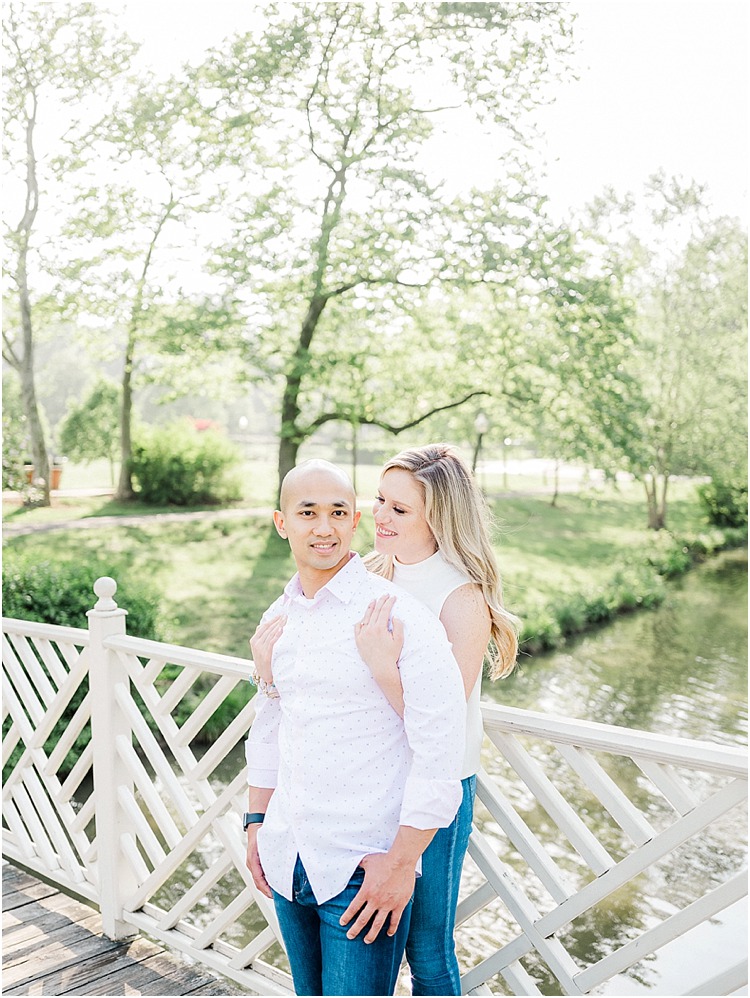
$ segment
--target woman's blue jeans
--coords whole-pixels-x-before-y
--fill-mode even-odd
[[[298,856],[293,877],[293,902],[274,891],[275,908],[290,964],[296,995],[344,995],[358,996],[367,995],[388,996],[394,993],[409,926],[411,901],[404,911],[396,934],[388,937],[385,926],[372,944],[364,944],[365,929],[352,941],[345,935],[352,925],[340,926],[339,920],[361,887],[365,871],[360,867],[356,869],[346,888],[337,896],[319,906],[316,901],[303,866]]]
[[[406,955],[411,973],[413,995],[429,995],[456,996],[461,994],[459,969],[455,953],[454,934],[456,910],[463,862],[471,830],[476,783],[476,776],[463,779],[463,800],[451,826],[439,829],[422,857],[422,876],[417,879],[413,901],[410,926],[406,946]]]

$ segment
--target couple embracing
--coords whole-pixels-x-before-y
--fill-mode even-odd
[[[363,560],[350,549],[359,518],[352,484],[343,471],[322,460],[303,463],[285,476],[274,521],[278,533],[289,541],[298,572],[265,614],[251,641],[258,690],[256,718],[247,741],[249,808],[242,821],[247,832],[247,864],[257,888],[273,899],[298,995],[392,995],[405,951],[415,995],[459,995],[460,982],[453,935],[461,869],[469,838],[482,734],[480,695],[483,661],[487,655],[493,679],[513,670],[517,649],[517,621],[502,606],[501,582],[489,538],[488,512],[469,470],[451,446],[437,444],[402,452],[384,466],[374,507],[375,551]]]

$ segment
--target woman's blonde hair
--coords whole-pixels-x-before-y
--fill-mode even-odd
[[[449,444],[437,443],[403,451],[386,463],[381,474],[395,468],[410,472],[423,491],[426,521],[445,560],[464,573],[481,588],[491,619],[491,636],[487,652],[490,678],[495,679],[511,674],[516,662],[520,621],[503,607],[501,579],[496,559],[490,540],[491,515],[483,496],[466,464]],[[369,570],[390,579],[393,575],[393,556],[373,552],[364,560]]]

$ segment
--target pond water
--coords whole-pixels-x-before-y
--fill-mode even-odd
[[[668,597],[659,609],[626,616],[555,653],[526,660],[512,678],[496,683],[485,683],[483,698],[517,707],[738,747],[747,743],[747,551],[721,554],[670,586]],[[586,965],[627,939],[632,926],[642,929],[665,917],[745,864],[747,827],[744,814],[718,823],[684,854],[690,865],[690,897],[683,897],[684,885],[662,865],[658,874],[646,875],[576,922],[576,929],[564,940],[573,957]],[[719,969],[738,962],[747,948],[746,906],[738,904],[611,982],[597,993],[615,995],[684,993]],[[488,942],[495,947],[505,940],[504,931],[515,934],[504,913],[487,908],[456,934],[461,962],[472,966],[486,954]],[[525,963],[543,994],[560,994],[559,986],[542,963]],[[166,891],[175,901],[203,870],[183,867],[184,884],[172,879]],[[238,752],[213,774],[217,782],[234,777],[245,760]],[[252,924],[247,914],[231,932],[240,946]],[[211,900],[222,907],[230,902],[237,888],[227,881],[222,895]],[[462,895],[478,880],[468,861]],[[503,982],[493,978],[491,990],[502,994]],[[510,797],[514,788],[502,786],[503,774],[492,773]],[[479,805],[476,818],[480,826],[485,820]],[[271,961],[283,965],[280,949]]]
[[[747,550],[723,553],[672,584],[662,607],[619,618],[610,625],[567,645],[562,651],[528,660],[511,679],[484,686],[483,698],[511,706],[731,746],[747,746]],[[747,815],[733,812],[682,851],[680,859],[690,865],[689,885],[670,875],[669,868],[642,876],[636,892],[622,890],[590,913],[565,941],[573,957],[586,964],[607,953],[618,936],[625,942],[628,926],[647,928],[747,865]],[[601,988],[599,993],[612,995],[683,994],[718,970],[739,962],[747,951],[747,904],[744,900],[670,945]],[[560,994],[555,981],[541,963],[526,963],[544,994]],[[460,938],[460,942],[470,958],[473,941]],[[559,788],[565,796],[565,771],[561,767]],[[597,831],[593,814],[587,814],[587,822]],[[481,804],[477,809],[478,824],[483,824]],[[511,796],[513,787],[501,788]]]

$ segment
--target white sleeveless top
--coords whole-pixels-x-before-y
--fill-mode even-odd
[[[438,618],[448,596],[458,588],[473,581],[468,576],[447,562],[438,550],[434,555],[416,564],[403,564],[394,559],[393,582],[408,592],[429,608]],[[482,675],[481,671],[467,701],[466,735],[467,739],[466,750],[461,775],[462,779],[476,774],[479,769],[483,730],[480,706],[480,698]]]

